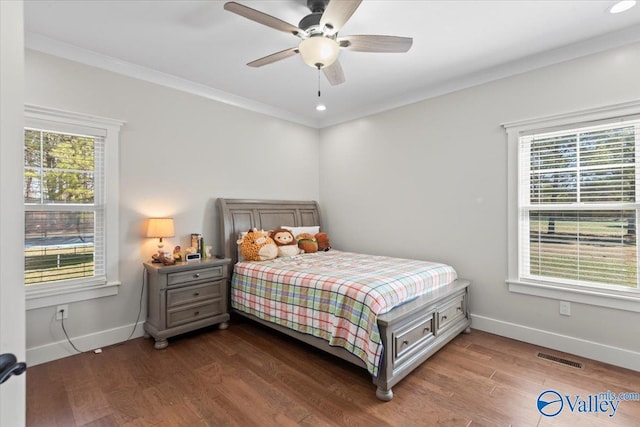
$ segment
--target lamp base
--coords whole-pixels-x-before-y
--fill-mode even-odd
[[[152,255],[152,262],[155,263],[163,263],[162,259],[164,256],[164,243],[162,242],[162,238],[160,238],[160,240],[157,246],[157,252]]]

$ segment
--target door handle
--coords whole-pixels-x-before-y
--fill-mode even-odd
[[[22,362],[18,362],[14,354],[7,353],[0,355],[0,384],[4,383],[7,379],[13,375],[19,375],[25,372],[27,368],[26,363]]]

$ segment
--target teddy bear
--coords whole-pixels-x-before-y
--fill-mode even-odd
[[[318,248],[318,244],[313,234],[307,233],[302,233],[297,236],[298,246],[301,249],[306,253],[313,253],[317,252]]]
[[[318,232],[315,236],[318,246],[318,250],[323,251],[327,251],[331,249],[330,242],[329,238],[327,234],[323,232]]]
[[[273,240],[269,236],[267,232],[254,228],[248,231],[242,238],[237,241],[237,244],[240,245],[242,255],[246,261],[261,261],[274,259],[277,255],[277,247]]]
[[[269,235],[275,243],[277,247],[277,257],[284,257],[293,256],[299,254],[301,251],[298,246],[297,242],[291,231],[281,228],[269,232]]]

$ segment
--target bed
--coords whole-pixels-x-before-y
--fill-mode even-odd
[[[271,262],[246,263],[238,258],[237,238],[240,234],[252,228],[270,230],[285,225],[297,227],[310,226],[322,226],[319,208],[315,201],[252,200],[219,198],[217,202],[219,211],[221,243],[225,258],[232,258],[234,269],[232,296],[233,312],[302,341],[368,370],[376,387],[376,397],[384,402],[393,399],[392,387],[460,333],[470,331],[470,322],[468,310],[468,289],[471,281],[461,279],[443,265],[412,260],[403,260],[386,257],[364,257],[360,254],[342,253],[333,249],[329,252],[300,255],[291,259],[277,259]],[[410,271],[413,267],[421,270],[428,269],[433,281],[414,296],[409,295],[382,309],[379,314],[373,316],[374,342],[380,342],[380,349],[373,345],[374,352],[370,354],[368,349],[364,350],[364,355],[353,348],[309,330],[293,325],[280,324],[270,317],[251,309],[242,302],[242,277],[248,277],[247,282],[255,281],[249,276],[262,277],[289,277],[295,274],[298,282],[309,275],[304,269],[325,274],[342,284],[349,278],[335,279],[336,269],[331,270],[331,266],[355,266],[364,265],[369,262],[392,264],[389,271],[395,274],[393,268]],[[284,279],[270,279],[273,287],[285,286]],[[338,269],[347,272],[347,267]]]

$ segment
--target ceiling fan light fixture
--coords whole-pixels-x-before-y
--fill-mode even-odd
[[[316,36],[303,40],[299,45],[298,50],[304,62],[311,67],[316,69],[329,66],[337,60],[340,48],[339,44],[333,39],[321,36]]]

